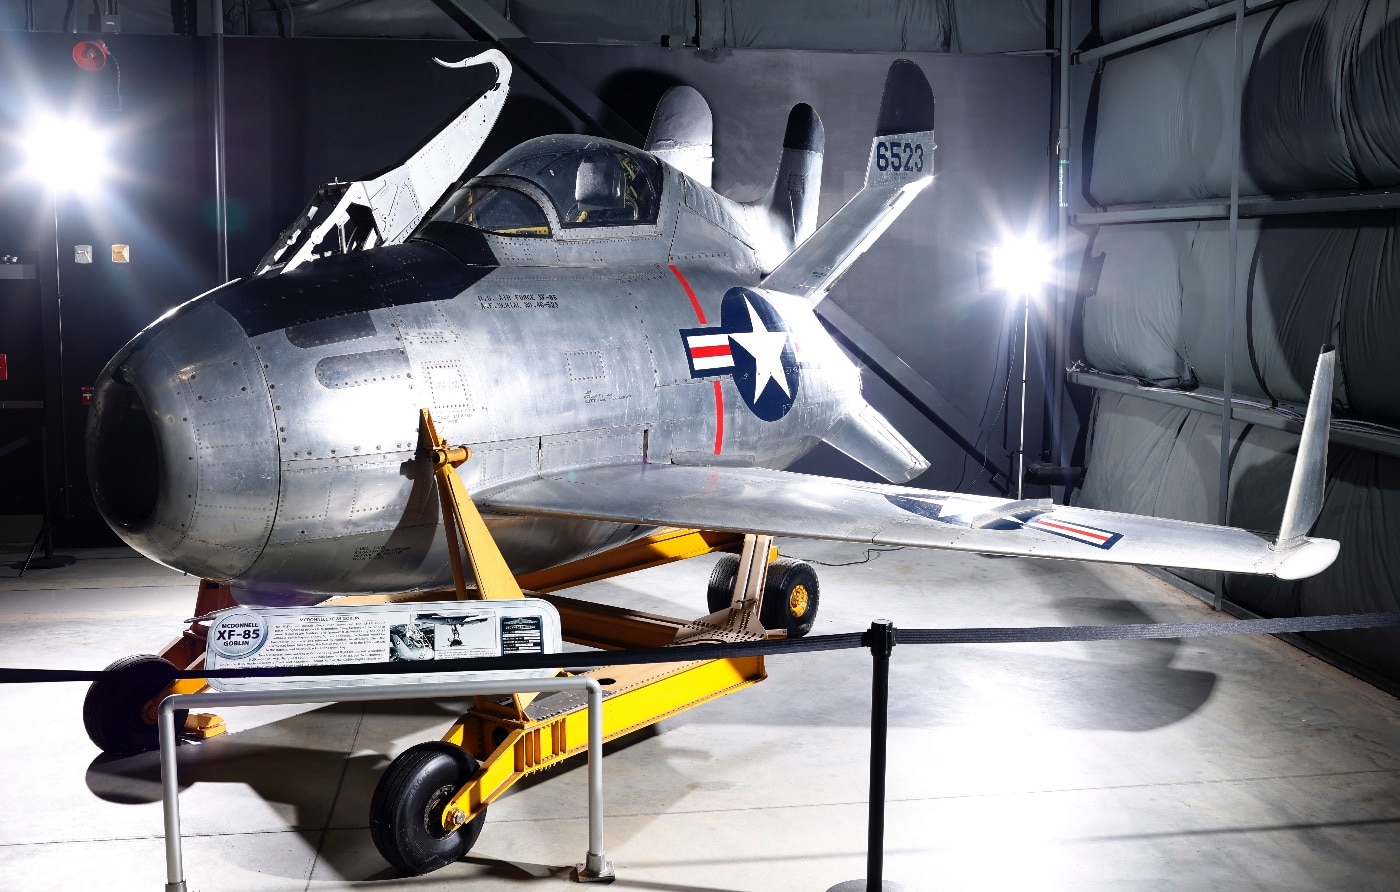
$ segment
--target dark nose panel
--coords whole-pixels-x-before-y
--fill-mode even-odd
[[[138,530],[144,527],[155,511],[160,490],[161,455],[149,409],[135,388],[122,381],[106,378],[94,394],[92,411],[105,443],[112,444],[112,448],[99,449],[90,454],[90,477],[93,496],[100,511],[112,526],[120,530]]]
[[[198,576],[223,580],[236,578],[253,564],[265,546],[277,505],[279,450],[270,397],[259,358],[241,326],[222,308],[210,301],[202,301],[145,332],[112,362],[97,383],[88,432],[88,465],[95,500],[105,519],[128,544],[158,561]]]

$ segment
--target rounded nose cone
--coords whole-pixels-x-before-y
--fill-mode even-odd
[[[125,542],[155,560],[197,576],[224,580],[236,578],[253,564],[265,546],[277,505],[279,452],[271,401],[256,352],[239,323],[212,301],[200,300],[143,332],[108,364],[94,390],[87,436],[87,463],[94,500],[104,518]]]

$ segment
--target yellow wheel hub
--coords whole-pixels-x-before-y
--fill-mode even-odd
[[[798,584],[791,590],[789,601],[789,608],[790,614],[794,617],[800,617],[804,616],[808,609],[810,604],[810,597],[808,592],[804,585]]]

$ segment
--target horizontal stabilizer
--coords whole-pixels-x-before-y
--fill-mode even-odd
[[[834,430],[824,437],[824,441],[852,459],[894,483],[902,483],[917,477],[929,468],[929,462],[874,408],[866,403],[858,413],[847,416]]]

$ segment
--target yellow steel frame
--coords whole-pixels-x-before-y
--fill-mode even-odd
[[[455,469],[469,458],[470,452],[439,439],[428,410],[423,409],[421,428],[432,450],[458,597],[496,598],[523,597],[521,586],[550,591],[741,544],[742,536],[672,529],[598,556],[515,580]],[[442,825],[449,832],[475,817],[519,779],[587,750],[587,716],[584,703],[537,720],[527,713],[534,696],[515,695],[507,701],[476,697],[472,708],[451,727],[443,739],[479,756],[481,768],[442,810]],[[605,740],[610,740],[766,678],[762,657],[748,658],[600,668],[587,673],[605,686],[603,720]],[[608,647],[667,646],[692,624],[625,611],[591,609],[585,602],[556,599],[569,638]],[[459,541],[478,581],[474,591],[465,585]]]
[[[472,819],[525,775],[545,770],[587,749],[587,716],[583,706],[550,718],[535,720],[492,699],[477,698],[474,706],[453,725],[442,739],[477,754],[487,753],[477,774],[456,794],[444,810],[444,826],[450,829]],[[586,673],[606,684],[603,717],[605,741],[610,741],[716,698],[754,684],[766,678],[762,657],[607,667]]]

